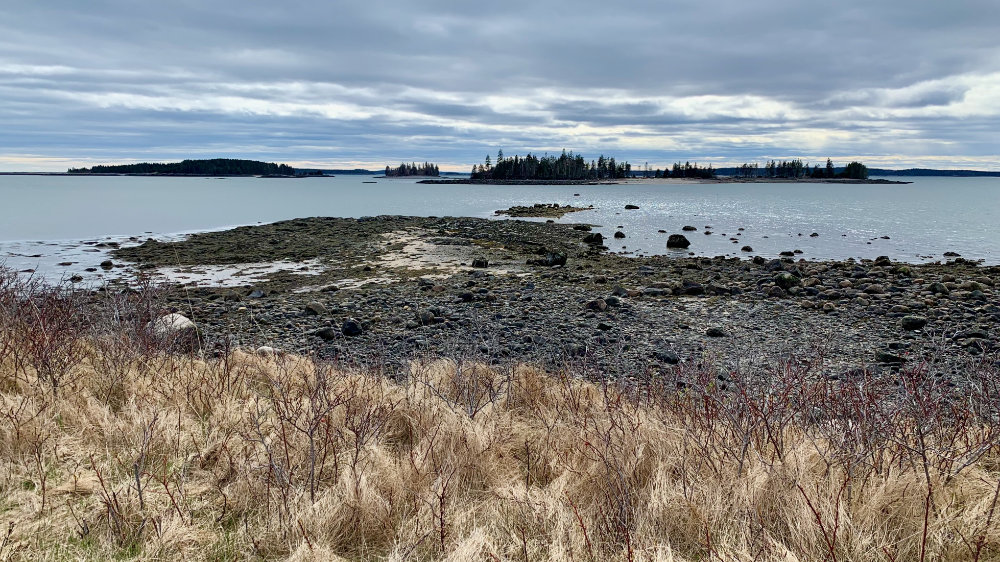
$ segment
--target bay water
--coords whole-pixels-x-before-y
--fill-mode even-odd
[[[799,257],[812,260],[888,257],[910,263],[942,260],[946,251],[988,264],[1000,264],[1000,178],[915,177],[910,184],[741,183],[666,183],[650,181],[616,185],[504,186],[418,184],[415,178],[389,179],[355,175],[303,179],[0,175],[0,262],[18,270],[31,270],[48,279],[80,274],[97,279],[119,273],[85,272],[107,258],[107,243],[134,244],[150,237],[166,240],[177,239],[189,233],[313,216],[355,217],[388,214],[498,218],[493,212],[515,205],[554,203],[594,208],[566,215],[556,222],[594,224],[612,251],[635,255],[771,256],[783,251],[801,250]],[[687,253],[665,248],[667,235],[682,232],[683,225],[698,229],[684,233],[692,243]],[[751,246],[754,252],[741,252],[742,246]],[[626,238],[612,238],[619,229]],[[624,205],[638,205],[637,210],[626,210]]]

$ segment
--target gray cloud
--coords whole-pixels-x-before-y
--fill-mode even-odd
[[[155,159],[214,154],[331,163],[433,159],[463,168],[502,145],[506,152],[570,149],[666,163],[677,158],[735,160],[781,155],[884,155],[907,163],[954,154],[996,168],[1000,149],[993,138],[1000,112],[1000,6],[993,0],[969,0],[956,4],[847,0],[823,8],[788,0],[681,2],[632,1],[614,6],[597,0],[487,3],[381,0],[359,3],[172,0],[152,3],[111,0],[86,2],[10,0],[0,7],[0,154],[6,167],[37,168],[55,157],[80,160]]]

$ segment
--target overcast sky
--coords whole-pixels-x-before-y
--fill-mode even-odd
[[[992,0],[845,0],[825,3],[783,0],[518,1],[487,2],[368,0],[364,2],[221,0],[4,0],[0,5],[0,170],[60,170],[83,164],[209,157],[249,158],[325,167],[379,167],[404,160],[437,161],[443,169],[467,170],[487,154],[575,150],[590,158],[602,153],[639,164],[664,165],[679,159],[720,164],[800,156],[812,163],[860,158],[871,166],[1000,169],[1000,2]]]

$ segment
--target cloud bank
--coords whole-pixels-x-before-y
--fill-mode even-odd
[[[796,156],[814,160],[860,158],[871,165],[1000,168],[1000,3],[974,0],[955,3],[847,0],[826,6],[787,1],[632,1],[614,5],[591,1],[476,3],[382,0],[351,4],[300,0],[277,4],[248,0],[136,2],[113,0],[87,2],[10,0],[0,7],[0,170],[61,170],[79,164],[221,156],[257,158],[301,165],[378,167],[402,160],[435,160],[445,169],[464,170],[501,146],[506,153],[575,150],[590,156],[600,152],[661,166],[678,159],[723,163]]]

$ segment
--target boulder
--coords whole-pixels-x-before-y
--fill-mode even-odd
[[[626,210],[635,210],[639,209],[639,206],[632,204],[626,204],[625,207]]]
[[[910,315],[908,316],[904,316],[901,320],[901,328],[908,331],[918,330],[924,327],[928,321],[926,317],[920,316]]]
[[[164,344],[169,348],[177,351],[188,352],[196,351],[201,348],[201,335],[195,323],[185,316],[178,313],[170,313],[150,322],[147,327],[152,336]]]
[[[800,284],[800,279],[791,273],[785,272],[779,272],[773,279],[776,285],[785,290],[789,289]]]
[[[618,239],[622,239],[626,237],[625,233],[621,231],[616,231],[614,234],[614,238]]]
[[[600,233],[592,233],[587,235],[583,238],[583,242],[592,245],[602,245],[604,242],[603,235]]]
[[[654,357],[659,360],[663,362],[671,365],[675,365],[680,362],[680,358],[678,354],[674,351],[670,349],[666,349],[664,350],[659,350],[654,352]]]
[[[351,337],[358,336],[363,333],[363,328],[360,322],[354,319],[347,319],[342,323],[341,330],[344,336]]]
[[[696,227],[688,225],[682,227],[682,231],[696,231],[697,229]]]
[[[666,244],[667,248],[687,248],[690,246],[690,242],[684,235],[678,234],[671,234],[668,239]]]
[[[330,327],[324,327],[312,333],[322,339],[326,341],[330,341],[336,339],[338,336],[338,332],[334,328]]]
[[[318,301],[313,301],[306,304],[304,308],[304,313],[307,315],[323,315],[327,314],[328,310],[324,304]]]
[[[567,254],[560,252],[548,252],[544,258],[528,260],[528,265],[536,265],[552,267],[557,266],[565,266],[567,259]]]
[[[485,258],[473,258],[472,265],[473,268],[485,268],[489,267],[489,261]]]

